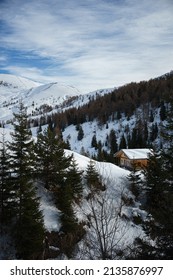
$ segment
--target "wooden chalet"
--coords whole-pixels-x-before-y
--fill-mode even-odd
[[[119,165],[119,166],[127,169],[132,170],[135,165],[135,168],[139,170],[144,168],[147,166],[149,155],[153,154],[152,150],[150,149],[145,148],[143,149],[122,149],[116,153],[115,154],[114,156],[116,160],[117,165]]]

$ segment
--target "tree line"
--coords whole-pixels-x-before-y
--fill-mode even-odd
[[[164,102],[172,93],[173,74],[172,71],[169,75],[155,79],[152,79],[148,81],[142,81],[138,83],[135,82],[122,86],[103,96],[96,95],[96,98],[91,100],[86,104],[77,108],[72,108],[57,114],[52,115],[52,120],[55,125],[56,126],[62,129],[72,124],[76,125],[79,124],[97,119],[100,124],[102,125],[106,124],[109,120],[120,119],[122,116],[122,114],[129,118],[134,114],[137,108],[142,107],[143,109],[143,114],[147,119],[151,121],[151,115],[156,108],[161,108],[161,117],[162,121],[166,116],[164,114]]]
[[[83,106],[75,107],[65,110],[60,110],[56,113],[43,114],[40,118],[28,119],[28,127],[37,127],[40,132],[43,125],[47,124],[55,129],[61,136],[66,126],[75,125],[78,132],[77,140],[80,141],[85,137],[85,132],[82,128],[82,124],[86,122],[91,122],[96,120],[99,127],[108,129],[109,123],[114,121],[121,122],[122,118],[126,118],[127,122],[128,122],[134,114],[136,122],[132,128],[127,124],[123,131],[113,131],[118,139],[120,135],[120,141],[114,145],[117,145],[117,150],[124,148],[141,148],[145,147],[152,148],[162,148],[163,143],[162,138],[162,125],[167,118],[168,106],[167,98],[173,94],[172,83],[173,85],[173,73],[171,72],[166,75],[147,81],[142,81],[138,83],[133,82],[129,84],[122,86],[103,96],[96,94],[96,98],[91,98],[89,102]],[[113,162],[112,151],[110,141],[111,135],[105,133],[105,139],[102,139],[102,142],[95,139],[91,139],[91,147],[95,147],[96,151],[95,155],[97,160],[108,160]],[[92,137],[96,138],[97,134]]]
[[[75,107],[44,117],[44,123],[47,123],[61,133],[69,126],[73,124],[78,132],[77,140],[80,141],[85,137],[85,132],[82,126],[83,123],[97,121],[98,128],[107,130],[109,127],[109,123],[119,123],[120,126],[123,119],[126,119],[127,123],[123,130],[119,128],[118,131],[114,129],[113,133],[105,133],[105,138],[98,142],[96,133],[91,140],[91,147],[95,147],[95,159],[100,160],[105,160],[113,162],[111,143],[111,138],[114,132],[116,137],[121,139],[117,142],[114,143],[118,150],[124,148],[141,148],[145,147],[152,148],[162,148],[163,144],[162,137],[162,124],[167,120],[168,104],[168,99],[173,93],[172,85],[173,83],[173,74],[172,72],[165,76],[147,81],[135,82],[122,86],[103,96],[96,95],[95,99],[92,99],[86,104],[75,109]],[[135,122],[132,129],[128,123],[131,119],[131,116],[135,116]],[[42,125],[43,116],[40,121]],[[37,120],[37,126],[39,122]]]
[[[134,82],[130,83],[115,89],[109,93],[101,96],[97,93],[95,98],[91,98],[88,103],[77,108],[72,107],[72,108],[48,115],[44,114],[40,119],[36,118],[29,120],[29,125],[35,127],[41,125],[53,123],[52,124],[62,130],[67,126],[72,125],[70,124],[78,125],[88,121],[92,121],[96,119],[102,125],[106,124],[109,120],[121,119],[122,115],[125,115],[128,119],[134,114],[137,108],[141,107],[143,111],[143,117],[148,121],[152,122],[153,113],[156,108],[160,108],[160,117],[162,121],[166,118],[166,113],[165,115],[166,107],[165,100],[172,94],[173,74],[172,72],[168,73],[168,74],[158,78],[152,79],[148,81]],[[41,107],[48,107],[46,104]]]

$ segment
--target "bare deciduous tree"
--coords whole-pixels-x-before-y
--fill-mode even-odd
[[[87,232],[84,239],[80,249],[82,256],[88,259],[119,259],[123,257],[125,251],[130,244],[125,242],[128,240],[127,235],[129,228],[129,221],[124,212],[126,208],[125,202],[123,198],[125,195],[125,187],[120,186],[118,182],[113,182],[108,176],[107,179],[103,180],[104,185],[107,187],[105,191],[101,191],[90,197],[87,202],[87,208],[85,204],[85,212],[87,224]],[[109,186],[114,184],[114,190]]]

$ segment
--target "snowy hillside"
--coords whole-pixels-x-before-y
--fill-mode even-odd
[[[129,125],[131,132],[134,127],[135,127],[136,119],[134,115],[128,122],[125,117],[120,120],[116,120],[108,122],[107,125],[100,126],[99,127],[97,119],[91,122],[86,122],[81,125],[82,128],[84,132],[84,136],[82,140],[78,141],[78,132],[75,125],[71,125],[66,127],[63,132],[63,138],[66,142],[68,140],[70,144],[71,149],[76,152],[79,153],[89,153],[91,157],[97,153],[96,148],[92,147],[92,143],[93,135],[97,136],[96,137],[97,142],[101,142],[106,151],[108,147],[106,145],[106,139],[110,133],[110,132],[113,128],[116,131],[117,135],[117,140],[118,144],[120,143],[120,139],[124,132],[128,124],[128,127]]]
[[[13,75],[7,74],[0,74],[0,84],[5,86],[11,88],[12,92],[14,89],[14,92],[20,90],[29,89],[41,85],[41,83],[37,82],[21,77]]]
[[[88,199],[89,189],[84,185],[83,198],[80,204],[74,203],[73,206],[75,213],[75,215],[79,222],[86,223],[85,230],[86,234],[80,241],[77,246],[77,250],[72,257],[75,259],[88,259],[90,258],[99,259],[99,255],[97,255],[97,250],[87,251],[83,251],[88,241],[94,242],[94,246],[98,246],[97,232],[95,231],[94,222],[89,226],[87,226],[91,221],[93,206],[97,214],[98,220],[103,210],[99,208],[103,199],[106,212],[106,218],[109,218],[109,224],[107,230],[111,231],[115,224],[117,229],[114,234],[114,239],[117,249],[122,251],[126,248],[132,246],[133,243],[136,237],[143,236],[144,234],[141,226],[134,223],[132,218],[139,216],[144,219],[146,215],[145,211],[140,210],[138,204],[133,200],[133,196],[129,189],[129,186],[127,177],[130,173],[130,172],[108,162],[103,162],[93,161],[103,183],[106,187],[106,191],[102,191],[97,195],[92,200]],[[59,249],[53,237],[54,236],[58,236],[61,225],[60,218],[62,213],[56,208],[52,192],[48,190],[41,185],[38,185],[38,195],[40,198],[40,208],[43,212],[44,222],[45,227],[49,235],[51,245],[50,248],[53,258],[57,259],[62,258],[66,258],[66,256],[58,256]],[[91,160],[87,157],[69,150],[65,150],[65,155],[68,157],[73,155],[79,169],[85,174],[88,165]],[[15,258],[15,250],[8,236],[5,235],[0,238],[0,247],[3,245],[10,253],[10,258]],[[133,203],[129,205],[122,204],[122,197],[132,198]],[[5,137],[6,141],[11,141],[10,130],[5,129]],[[7,258],[7,254],[0,253],[0,259]],[[1,135],[4,129],[0,128],[0,133]],[[108,240],[108,245],[111,244],[111,240]],[[112,257],[119,258],[117,255]]]
[[[27,112],[30,117],[40,117],[45,114],[58,112],[56,111],[60,110],[65,109],[72,107],[78,107],[83,105],[94,99],[99,95],[103,95],[111,91],[113,89],[107,89],[95,91],[84,95],[76,88],[72,86],[57,82],[46,84],[42,84],[20,77],[12,75],[4,74],[0,74],[0,121],[8,121],[12,118],[13,112],[15,112],[20,99],[27,108]]]
[[[106,181],[109,177],[109,181],[113,183],[108,191],[111,193],[117,191],[121,192],[121,188],[123,188],[123,186],[122,181],[127,179],[126,178],[130,172],[119,167],[113,164],[104,162],[100,162],[94,161],[95,162],[95,166],[101,177]],[[40,193],[38,193],[41,198],[41,208],[43,211],[45,225],[47,230],[50,231],[55,230],[53,231],[58,231],[60,227],[58,217],[60,214],[57,209],[54,205],[51,195],[45,188],[40,187],[39,192]],[[85,171],[90,160],[89,158],[69,150],[65,150],[65,152],[66,156],[70,156],[73,154],[75,160],[81,171]],[[88,209],[84,209],[81,211],[81,209],[78,209],[78,214],[80,218],[84,216],[84,213],[81,212],[87,210]],[[115,187],[115,182],[119,189],[114,189]]]
[[[92,216],[93,206],[97,214],[98,222],[101,215],[109,221],[107,225],[106,224],[108,234],[110,231],[110,238],[112,238],[112,235],[116,244],[117,251],[126,251],[123,256],[128,255],[128,248],[133,245],[135,238],[145,236],[141,226],[137,225],[132,221],[134,217],[139,216],[145,219],[146,215],[145,211],[140,210],[137,205],[127,206],[122,204],[122,195],[125,197],[133,197],[128,189],[127,176],[129,175],[129,171],[119,168],[119,167],[109,163],[94,161],[96,169],[97,169],[103,181],[108,186],[107,191],[102,193],[95,197],[93,201],[87,199],[87,189],[84,188],[84,198],[80,205],[76,204],[73,205],[76,217],[79,222],[83,222],[87,223],[92,221],[87,218]],[[38,188],[38,195],[40,198],[40,208],[43,212],[44,222],[45,228],[49,234],[50,244],[51,259],[66,259],[67,256],[59,255],[59,247],[57,247],[56,239],[51,236],[58,236],[61,225],[60,221],[61,213],[55,205],[52,193],[40,185]],[[92,241],[94,244],[95,248],[99,247],[97,235],[94,224],[85,227],[86,234],[80,241],[77,246],[78,249],[74,252],[73,259],[99,259],[99,255],[97,255],[97,250],[86,250],[85,246],[89,241],[93,247]],[[0,259],[15,259],[15,249],[11,240],[7,235],[2,235],[0,238],[0,246],[4,248],[0,253]],[[89,158],[83,156],[76,153],[73,153],[76,162],[80,170],[85,171],[87,166],[89,163]],[[106,217],[103,216],[102,210],[100,206],[103,198],[104,200],[104,205],[106,212]],[[111,246],[112,240],[107,238],[107,247]],[[66,156],[72,155],[72,151],[66,150],[65,151]],[[114,227],[118,229],[112,234],[112,227]],[[119,257],[113,256],[118,259]],[[116,226],[114,225],[116,221]]]
[[[44,85],[18,76],[4,74],[0,74],[0,120],[8,121],[12,117],[12,113],[16,110],[19,100],[22,100],[24,104],[28,107],[28,114],[31,114],[41,106],[46,105],[50,106],[53,108],[61,104],[66,100],[74,96],[80,95],[80,92],[74,87],[63,84],[57,83],[52,83]]]
[[[93,206],[96,212],[97,211],[98,223],[101,215],[104,220],[104,218],[109,220],[108,224],[106,225],[108,233],[110,230],[110,238],[112,238],[112,228],[117,227],[117,229],[114,233],[114,241],[107,239],[107,247],[111,246],[111,242],[116,243],[117,251],[119,250],[123,251],[126,247],[126,251],[125,255],[129,254],[127,248],[133,245],[135,238],[145,236],[141,226],[134,223],[132,218],[139,217],[145,219],[146,215],[145,211],[139,209],[138,203],[134,203],[130,205],[125,205],[122,201],[122,197],[128,197],[128,199],[133,198],[132,194],[129,190],[129,186],[127,177],[130,173],[130,172],[110,163],[93,161],[102,181],[107,186],[107,190],[101,193],[92,200],[88,200],[87,196],[88,192],[87,187],[84,187],[84,196],[81,204],[73,204],[75,214],[79,222],[89,223],[88,217],[92,216]],[[61,212],[55,207],[51,193],[46,189],[41,187],[39,190],[39,195],[41,198],[41,208],[43,211],[44,221],[46,228],[50,234],[49,238],[51,239],[51,231],[55,236],[59,231],[61,226],[60,221]],[[83,252],[87,242],[94,243],[95,248],[97,248],[98,244],[97,232],[95,231],[94,220],[92,225],[85,227],[86,233],[84,237],[78,244],[78,249],[73,256],[74,259],[86,259],[91,258],[98,259],[97,250],[93,251],[92,253],[87,251]],[[65,155],[70,156],[73,154],[75,160],[80,170],[85,172],[90,160],[89,158],[69,150],[65,150]],[[59,248],[52,242],[51,247],[52,251],[58,252]],[[105,209],[100,208],[103,200]],[[102,212],[106,210],[106,216],[105,218]],[[119,258],[118,256],[114,258]]]

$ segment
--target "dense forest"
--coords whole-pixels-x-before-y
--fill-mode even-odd
[[[73,108],[59,114],[53,116],[53,120],[58,127],[62,129],[72,124],[76,125],[88,121],[92,121],[96,119],[102,124],[104,124],[110,120],[115,118],[120,119],[122,114],[130,118],[134,113],[137,108],[141,107],[143,110],[143,116],[148,119],[150,118],[153,110],[158,107],[162,108],[161,111],[161,117],[163,121],[165,119],[164,110],[167,108],[164,108],[165,103],[168,98],[172,93],[173,89],[173,72],[159,78],[148,80],[150,81],[144,81],[137,83],[131,83],[123,86],[116,89],[110,93],[103,96],[97,95],[96,99],[91,101],[87,104],[81,107],[77,108]]]
[[[57,133],[63,133],[70,125],[74,125],[78,133],[77,140],[81,140],[86,137],[83,125],[90,122],[97,122],[97,126],[96,130],[103,128],[105,131],[105,135],[103,139],[97,139],[96,131],[89,140],[91,144],[91,147],[95,148],[96,152],[93,157],[99,160],[105,160],[113,162],[113,154],[122,148],[143,148],[145,147],[157,150],[161,149],[165,142],[162,136],[164,128],[164,124],[167,120],[167,116],[169,108],[169,99],[173,92],[173,74],[171,71],[170,73],[155,79],[144,81],[137,83],[131,83],[118,88],[109,93],[102,96],[98,94],[94,97],[85,105],[68,109],[48,117],[47,122],[55,128]],[[114,124],[111,130],[108,129],[110,122]],[[127,121],[124,127],[120,124],[125,120]],[[135,123],[131,126],[131,121],[133,118]],[[115,128],[117,123],[119,125],[119,129]],[[64,141],[68,142],[67,137]]]

